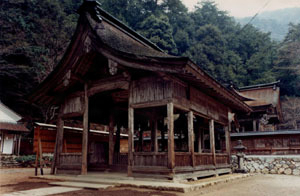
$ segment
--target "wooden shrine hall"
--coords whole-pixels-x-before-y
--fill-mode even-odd
[[[82,122],[83,128],[81,139],[82,143],[82,151],[79,156],[80,168],[75,169],[78,173],[85,174],[89,171],[89,124],[94,123],[109,126],[109,136],[107,168],[112,168],[119,163],[121,153],[114,150],[114,143],[118,141],[121,127],[128,136],[128,154],[122,153],[122,160],[126,159],[126,165],[128,176],[159,176],[169,179],[199,177],[231,172],[230,157],[230,141],[231,117],[233,113],[250,113],[251,109],[238,94],[231,92],[206,73],[188,58],[168,55],[151,42],[103,10],[96,1],[85,1],[78,11],[80,15],[75,33],[67,50],[61,61],[54,70],[41,84],[31,96],[33,102],[39,104],[58,106],[56,140],[52,170],[52,175],[62,169],[61,165],[65,165],[63,170],[72,170],[72,153],[68,153],[67,157],[61,158],[64,134],[63,130],[64,122],[74,120]]]

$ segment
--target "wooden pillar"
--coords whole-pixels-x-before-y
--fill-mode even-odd
[[[3,151],[4,135],[4,133],[5,132],[1,131],[1,142],[0,146],[1,144],[0,149],[0,153],[4,152]]]
[[[203,139],[202,135],[202,131],[200,127],[199,126],[198,135],[198,153],[201,153],[202,151],[202,142],[203,144],[202,137]]]
[[[192,162],[191,164],[194,168],[195,164],[194,147],[194,132],[193,117],[193,113],[194,112],[190,111],[188,113],[188,137],[189,143],[188,141],[189,147],[189,151],[191,154],[191,162]]]
[[[64,105],[61,105],[59,110],[56,127],[57,127],[56,136],[56,141],[55,145],[54,154],[52,162],[51,170],[51,174],[55,174],[56,172],[56,168],[59,164],[60,162],[59,158],[61,151],[62,153],[63,146],[63,142],[64,126],[64,122],[62,118],[63,111],[64,107]]]
[[[111,112],[109,119],[109,166],[113,165],[114,147],[114,118],[112,113]]]
[[[89,115],[88,117],[89,109],[89,99],[87,94],[87,90],[88,86],[87,83],[85,83],[84,88],[84,106],[83,121],[83,125],[82,142],[82,156],[81,171],[81,175],[83,175],[87,174],[87,170],[88,154],[88,144],[89,120]]]
[[[168,127],[168,168],[173,170],[175,166],[175,159],[174,142],[174,117],[173,110],[174,112],[174,107],[173,103],[169,103],[168,102],[167,107]]]
[[[120,150],[120,140],[121,128],[119,124],[117,124],[116,139],[114,147],[114,153],[115,153],[119,154]]]
[[[157,133],[157,120],[154,118],[152,118],[150,122],[151,132],[151,151],[154,152],[158,152],[158,148]]]
[[[253,131],[255,131],[256,133],[257,129],[257,121],[255,120],[253,120]]]
[[[143,134],[143,129],[140,128],[138,129],[139,135],[138,150],[137,151],[143,152],[143,139],[144,141]]]
[[[21,138],[22,138],[21,133],[18,138],[18,145],[17,156],[21,155],[20,154]]]
[[[132,176],[132,168],[134,163],[133,162],[133,158],[134,142],[133,138],[134,132],[134,109],[131,107],[129,107],[128,110],[128,176]]]
[[[209,126],[210,138],[210,145],[213,161],[213,163],[216,167],[216,159],[215,148],[215,144],[214,129],[214,120],[211,119],[209,122]]]
[[[231,140],[230,136],[231,128],[231,124],[229,121],[228,126],[225,127],[225,137],[226,149],[226,153],[227,153],[229,158],[228,160],[228,164],[232,163],[231,162],[230,159],[231,161],[231,146],[230,142]]]

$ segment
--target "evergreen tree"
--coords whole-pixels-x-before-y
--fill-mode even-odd
[[[161,15],[158,17],[153,16],[155,15],[151,15],[143,21],[140,25],[139,32],[150,40],[162,49],[170,53],[175,54],[177,53],[177,51],[175,43],[173,39],[172,32],[172,28],[169,22],[168,17]]]

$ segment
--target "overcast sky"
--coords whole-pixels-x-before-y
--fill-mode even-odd
[[[252,16],[256,13],[263,8],[266,3],[269,2],[267,5],[261,12],[286,8],[295,7],[300,7],[300,0],[215,0],[215,1],[218,5],[219,9],[227,11],[231,16],[240,17]],[[190,9],[188,10],[192,10],[199,0],[182,0],[182,2]]]

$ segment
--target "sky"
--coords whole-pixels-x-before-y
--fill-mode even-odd
[[[222,10],[227,11],[231,16],[238,17],[244,17],[251,16],[255,15],[258,11],[262,12],[265,11],[269,11],[287,8],[296,7],[300,7],[300,0],[214,0],[217,4],[219,9]],[[197,3],[200,0],[181,0],[189,9],[191,12]]]

